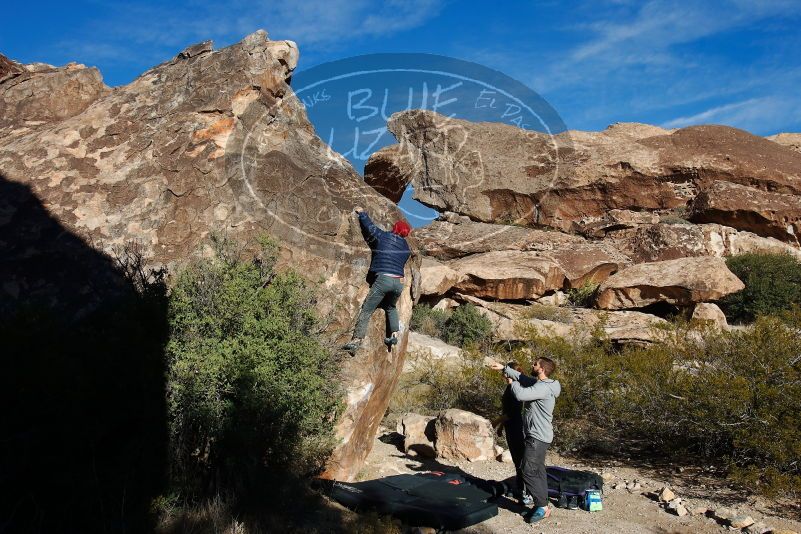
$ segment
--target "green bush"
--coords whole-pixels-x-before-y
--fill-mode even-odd
[[[459,306],[452,310],[446,311],[436,310],[425,304],[414,305],[412,316],[411,325],[412,330],[431,336],[439,338],[450,344],[463,347],[473,344],[481,344],[489,340],[492,334],[492,322],[480,313],[474,304],[467,303]]]
[[[447,343],[463,347],[473,344],[479,344],[489,339],[492,333],[492,323],[487,317],[483,316],[473,304],[466,303],[459,306],[453,310],[443,326],[442,332],[443,338]]]
[[[568,301],[572,306],[585,307],[592,307],[594,304],[597,291],[599,284],[590,282],[586,282],[581,287],[569,289],[567,293]]]
[[[618,453],[628,445],[663,455],[692,456],[727,467],[732,478],[766,494],[779,492],[792,495],[801,485],[801,375],[801,313],[787,313],[783,318],[761,317],[749,328],[729,332],[706,328],[689,333],[687,324],[675,324],[663,330],[663,342],[645,346],[627,346],[616,349],[597,328],[592,332],[577,332],[569,338],[539,336],[531,330],[525,345],[492,356],[500,360],[518,360],[527,370],[536,358],[545,354],[557,362],[555,377],[562,383],[562,393],[557,402],[554,419],[556,446],[562,449],[584,448]],[[497,373],[485,371],[478,355],[472,354],[461,369],[431,366],[428,373],[421,372],[418,381],[429,387],[419,398],[429,412],[448,407],[467,409],[491,418],[498,414],[503,384]]]
[[[180,273],[170,295],[167,390],[173,479],[186,491],[228,488],[244,484],[263,466],[301,475],[318,469],[333,445],[333,427],[340,405],[333,355],[318,340],[318,320],[313,311],[314,295],[306,281],[293,272],[275,272],[276,245],[265,240],[260,257],[250,261],[242,260],[230,243],[217,239],[215,257],[197,262]]]
[[[745,285],[745,289],[737,293],[729,295],[722,300],[721,304],[728,318],[734,322],[751,322],[758,316],[779,314],[801,304],[801,263],[789,254],[760,254],[750,253],[727,258],[727,265],[731,271],[741,279]]]
[[[563,426],[590,424],[611,436],[636,438],[665,453],[689,452],[713,460],[723,460],[736,478],[760,485],[765,492],[792,490],[801,482],[801,419],[796,416],[801,410],[801,345],[796,330],[801,323],[789,327],[776,318],[762,317],[750,328],[742,331],[724,332],[708,329],[689,337],[683,325],[665,333],[665,342],[645,347],[627,347],[619,351],[609,351],[605,341],[590,340],[580,346],[556,339],[533,339],[532,354],[547,350],[555,355],[563,388],[556,410],[556,421]]]
[[[567,309],[558,306],[546,304],[534,303],[528,307],[525,313],[526,318],[552,321],[566,323],[570,322],[571,314]]]
[[[431,306],[424,304],[418,304],[413,307],[411,323],[411,329],[426,335],[441,338],[445,322],[448,321],[449,313],[441,310],[434,310]]]

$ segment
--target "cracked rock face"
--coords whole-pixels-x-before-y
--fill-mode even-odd
[[[260,30],[227,49],[214,50],[210,42],[200,43],[142,74],[130,84],[112,89],[104,85],[97,70],[73,64],[59,68],[38,64],[22,66],[0,56],[0,172],[3,180],[27,187],[59,224],[94,247],[107,252],[135,240],[154,263],[177,268],[194,254],[203,253],[210,233],[223,232],[250,244],[263,232],[280,240],[282,263],[321,283],[320,314],[331,319],[330,332],[349,332],[367,287],[364,281],[370,256],[351,211],[357,204],[364,207],[385,227],[401,216],[394,205],[367,187],[345,159],[331,151],[315,134],[302,106],[292,95],[289,82],[298,59],[298,48],[292,41],[272,41]],[[342,362],[347,407],[336,428],[340,442],[328,464],[328,477],[353,479],[369,449],[403,365],[406,338],[404,330],[399,348],[388,355],[383,345],[383,317],[375,314],[366,345],[355,358]],[[41,290],[28,278],[9,280],[5,274],[1,300],[10,305]],[[0,207],[0,226],[26,218],[25,207],[6,200]],[[14,261],[36,253],[36,247],[23,249],[11,238],[0,243],[4,255]],[[409,324],[412,300],[408,288],[399,303],[401,323]]]

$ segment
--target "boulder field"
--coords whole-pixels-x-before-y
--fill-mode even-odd
[[[438,219],[414,232],[425,258],[421,271],[424,299],[444,309],[469,301],[494,323],[496,340],[517,340],[526,334],[521,323],[542,334],[575,335],[575,326],[602,324],[613,342],[653,342],[653,326],[661,323],[665,312],[683,312],[687,318],[728,327],[715,302],[744,286],[726,266],[725,257],[749,252],[789,254],[801,259],[798,234],[801,229],[801,164],[796,133],[762,138],[736,128],[710,125],[671,130],[643,124],[617,123],[601,132],[566,131],[552,136],[497,123],[473,123],[423,110],[410,110],[393,114],[387,123],[398,142],[373,153],[365,168],[365,180],[393,201],[408,185],[414,186],[414,198],[439,212]]]

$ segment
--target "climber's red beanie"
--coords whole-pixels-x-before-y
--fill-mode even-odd
[[[401,237],[406,237],[410,234],[411,230],[411,226],[407,222],[403,220],[398,220],[394,225],[391,232]]]

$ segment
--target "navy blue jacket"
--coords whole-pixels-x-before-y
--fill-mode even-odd
[[[359,215],[359,221],[364,231],[365,238],[372,251],[371,263],[369,271],[376,273],[383,273],[400,276],[404,276],[404,267],[411,253],[410,248],[405,238],[379,228],[372,222],[366,212],[362,211]]]

